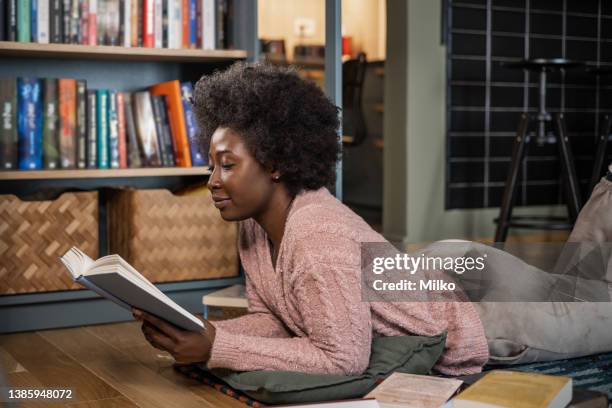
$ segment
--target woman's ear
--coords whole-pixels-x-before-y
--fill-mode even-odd
[[[274,168],[271,172],[271,176],[273,181],[275,182],[279,182],[281,177],[281,175],[279,171],[275,169]]]

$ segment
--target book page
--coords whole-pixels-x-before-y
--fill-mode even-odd
[[[380,385],[363,398],[375,398],[378,402],[386,406],[431,408],[437,408],[443,405],[456,391],[463,382],[459,380],[429,376],[400,373],[393,373]]]

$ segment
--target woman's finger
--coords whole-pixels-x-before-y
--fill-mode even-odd
[[[175,343],[172,339],[161,332],[154,327],[149,325],[145,327],[143,324],[143,332],[148,341],[155,347],[159,349],[171,352],[174,349]]]
[[[155,326],[157,330],[163,332],[166,336],[171,338],[173,340],[177,340],[182,332],[179,329],[163,320],[145,312],[140,312],[140,315],[143,320]]]

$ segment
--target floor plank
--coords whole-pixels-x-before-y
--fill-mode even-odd
[[[121,351],[90,332],[81,328],[41,332],[42,336],[51,343],[105,381],[123,395],[143,408],[170,408],[211,407],[215,406],[187,389],[177,385],[153,371],[128,354]]]
[[[65,408],[139,408],[136,404],[124,397],[119,397],[117,398],[113,398],[94,401],[90,401],[78,403],[70,404],[66,404]]]
[[[1,346],[36,379],[46,388],[68,388],[74,390],[74,401],[86,401],[117,397],[121,396],[119,392],[110,386],[62,351],[42,337],[44,332],[33,333],[33,332],[1,336],[0,341]]]
[[[43,384],[29,372],[24,371],[8,374],[7,380],[11,388],[20,389],[38,389],[45,388],[44,384]],[[1,407],[35,408],[40,407],[59,408],[63,408],[64,404],[60,402],[40,401],[35,401],[23,401],[14,404],[10,403],[4,404],[0,403]]]
[[[4,370],[4,373],[8,374],[13,373],[26,371],[24,367],[15,360],[13,356],[4,349],[0,342],[0,368]]]

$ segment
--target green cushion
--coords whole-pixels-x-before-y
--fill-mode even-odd
[[[379,337],[373,339],[369,366],[363,374],[351,376],[310,374],[288,371],[263,371],[235,372],[224,369],[212,369],[211,373],[236,390],[240,391],[252,398],[268,404],[284,404],[356,398],[362,397],[375,387],[378,381],[385,378],[394,372],[400,372],[418,374],[428,374],[444,350],[446,333],[433,337],[409,336]]]

